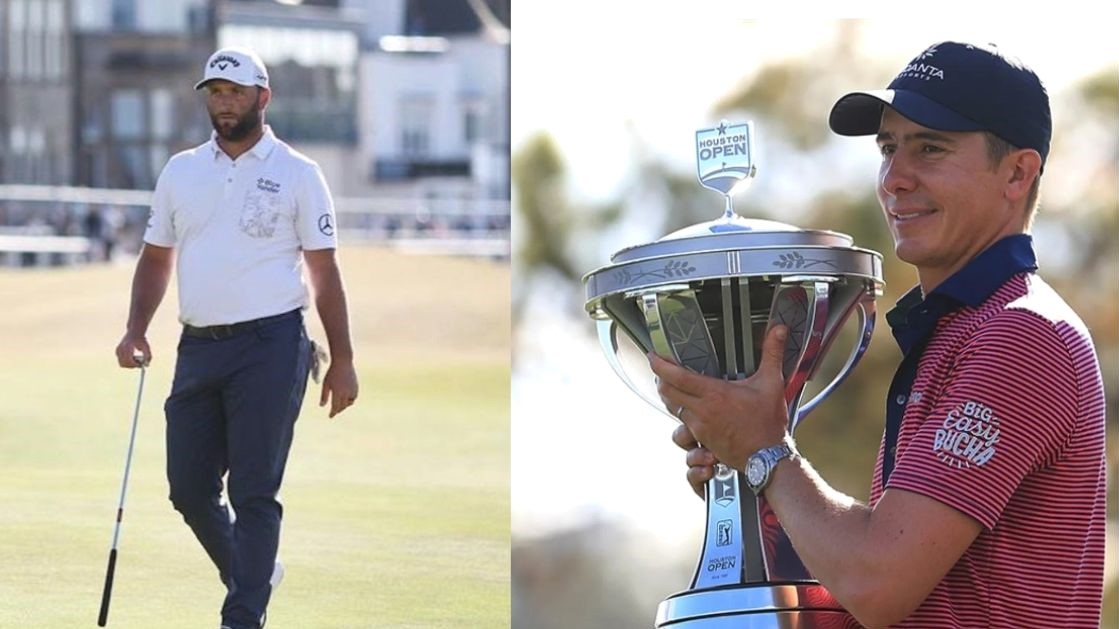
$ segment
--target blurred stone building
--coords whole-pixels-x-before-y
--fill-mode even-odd
[[[507,255],[509,224],[509,0],[12,0],[0,0],[0,182],[113,189],[120,193],[65,192],[73,198],[59,204],[59,190],[6,189],[0,199],[0,223],[23,225],[46,216],[55,233],[72,233],[74,220],[104,211],[109,215],[124,214],[125,232],[140,222],[147,201],[130,193],[151,190],[170,155],[204,142],[212,132],[202,96],[192,89],[210,52],[222,46],[243,45],[256,49],[269,68],[273,96],[266,119],[278,136],[319,163],[335,197],[345,231],[354,239],[474,241],[447,249],[478,255]]]
[[[258,53],[268,68],[273,97],[266,114],[266,121],[280,137],[319,163],[334,195],[341,196],[369,193],[354,166],[358,139],[358,120],[359,84],[357,77],[364,12],[357,8],[341,6],[337,0],[219,0],[217,11],[217,41],[219,46],[247,45]]]
[[[0,0],[0,183],[64,184],[70,182],[73,170],[72,106],[75,70],[72,64],[71,32],[71,0]]]
[[[173,153],[204,141],[210,130],[201,99],[191,88],[207,55],[219,46],[245,44],[255,48],[269,67],[275,95],[266,119],[280,136],[319,161],[337,195],[358,197],[373,196],[472,199],[507,199],[509,190],[509,0],[5,0],[0,0],[0,182],[151,189],[164,163]]]
[[[151,189],[168,158],[175,152],[202,142],[209,135],[209,124],[200,98],[192,90],[206,58],[214,50],[215,34],[212,0],[162,0],[158,3],[135,0],[80,0],[74,8],[75,109],[74,114],[76,155],[74,184],[93,187]]]
[[[362,93],[361,150],[368,179],[383,189],[419,188],[427,196],[451,195],[468,198],[509,198],[509,1],[468,0],[351,0],[349,4],[365,6],[367,16],[362,48],[361,73]]]

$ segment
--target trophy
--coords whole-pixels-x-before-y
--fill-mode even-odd
[[[747,186],[755,174],[752,122],[733,125],[726,123],[695,133],[700,184],[726,197],[723,217],[679,230],[654,242],[621,249],[610,258],[612,263],[585,275],[586,309],[597,326],[600,343],[610,365],[627,386],[665,415],[674,418],[658,399],[645,395],[632,381],[617,356],[619,329],[639,347],[705,375],[732,380],[748,378],[759,364],[762,341],[769,326],[780,323],[789,327],[783,363],[790,432],[845,379],[867,350],[875,324],[875,299],[883,289],[881,254],[853,246],[852,237],[831,231],[805,230],[775,221],[741,218],[733,210],[732,196]],[[658,608],[655,627],[678,629],[718,629],[726,627],[834,627],[846,615],[824,588],[810,577],[765,499],[751,493],[743,473],[720,463],[706,486],[706,531],[700,558],[688,589],[667,598]],[[803,391],[852,313],[857,316],[857,336],[840,371],[812,399],[801,405]]]

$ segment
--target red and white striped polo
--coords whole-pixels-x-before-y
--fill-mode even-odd
[[[899,627],[975,628],[1098,627],[1101,613],[1105,528],[1104,396],[1098,361],[1087,329],[1067,304],[1038,276],[1026,272],[1015,274],[978,307],[967,306],[942,316],[922,356],[902,419],[894,466],[886,488],[903,489],[936,499],[976,519],[984,526],[979,536],[927,598]],[[880,448],[871,495],[871,505],[883,496],[882,467],[884,452]]]

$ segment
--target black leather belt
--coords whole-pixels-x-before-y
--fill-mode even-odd
[[[232,337],[245,332],[253,330],[265,324],[300,315],[300,310],[296,309],[282,314],[232,324],[201,327],[192,326],[184,323],[183,335],[220,340]]]

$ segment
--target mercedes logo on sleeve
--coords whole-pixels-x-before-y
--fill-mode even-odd
[[[332,236],[334,233],[334,227],[332,218],[329,213],[323,213],[318,220],[318,227],[321,233],[327,236]]]

